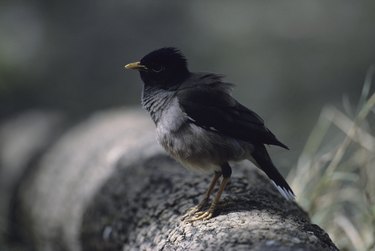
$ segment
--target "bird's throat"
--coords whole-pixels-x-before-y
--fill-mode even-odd
[[[163,90],[159,88],[153,87],[144,86],[142,94],[142,104],[144,108],[148,111],[151,117],[155,124],[157,124],[159,120],[162,115],[162,112],[166,109],[174,95],[174,92],[170,91]]]

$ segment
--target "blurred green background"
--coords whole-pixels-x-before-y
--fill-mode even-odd
[[[81,117],[100,109],[126,105],[139,105],[141,85],[138,75],[123,69],[124,64],[139,59],[151,50],[165,46],[176,46],[186,54],[192,71],[205,71],[226,74],[226,80],[237,85],[234,94],[241,102],[259,113],[279,138],[291,147],[292,151],[287,154],[277,151],[276,156],[284,167],[294,162],[324,104],[341,104],[344,97],[353,102],[358,99],[366,71],[375,60],[375,1],[369,1],[230,1],[114,1],[35,1],[18,0],[14,1],[1,1],[0,7],[0,119],[28,109],[37,108],[60,110],[74,118]]]

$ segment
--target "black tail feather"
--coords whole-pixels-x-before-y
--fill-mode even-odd
[[[265,173],[271,180],[274,184],[278,190],[286,199],[290,200],[294,200],[295,195],[294,194],[292,190],[286,181],[274,165],[264,146],[265,145],[257,145],[252,155],[258,167],[265,172]]]

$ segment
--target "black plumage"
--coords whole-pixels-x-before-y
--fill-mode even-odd
[[[232,97],[231,92],[233,85],[223,81],[223,76],[210,73],[193,73],[188,70],[186,58],[176,48],[162,48],[148,54],[138,62],[127,64],[126,68],[139,70],[144,86],[142,98],[142,104],[150,114],[156,126],[157,139],[167,152],[186,166],[195,169],[215,172],[214,177],[204,199],[193,212],[193,220],[211,218],[222,193],[230,177],[232,171],[228,161],[236,161],[244,159],[249,159],[265,173],[284,197],[293,200],[295,195],[285,180],[273,164],[264,145],[274,145],[289,149],[286,145],[280,142],[266,126],[263,120],[259,115],[242,105]],[[219,191],[207,212],[199,212],[208,200],[214,186],[221,175],[223,178]]]
[[[179,90],[177,96],[182,109],[192,120],[195,124],[202,127],[230,137],[249,142],[253,144],[263,144],[276,145],[288,149],[286,145],[280,142],[270,130],[265,127],[263,119],[258,115],[238,102],[231,96],[225,92],[217,91],[213,88],[207,85],[195,89],[194,91],[186,90]]]

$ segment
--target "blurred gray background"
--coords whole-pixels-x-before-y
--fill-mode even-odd
[[[375,60],[375,1],[299,1],[155,1],[147,0],[127,1],[123,0],[61,1],[50,1],[2,0],[0,6],[0,119],[5,119],[28,109],[44,109],[61,111],[73,120],[80,119],[96,111],[121,106],[140,106],[141,82],[137,73],[124,71],[123,65],[139,59],[151,50],[166,46],[179,47],[187,56],[191,71],[205,71],[226,74],[226,80],[237,85],[234,94],[241,102],[261,115],[270,129],[284,142],[291,147],[292,151],[274,150],[273,154],[280,166],[288,166],[294,163],[319,115],[322,108],[326,103],[341,106],[343,98],[355,104],[359,97],[367,69]]]

